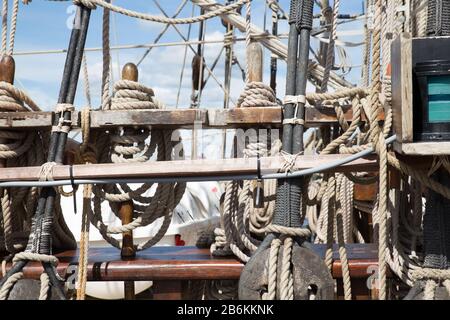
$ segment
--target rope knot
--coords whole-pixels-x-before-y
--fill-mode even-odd
[[[44,163],[40,168],[39,173],[39,181],[52,181],[53,179],[53,169],[56,164],[57,166],[57,163],[55,162],[46,162],[48,163]]]
[[[52,132],[58,132],[69,133],[71,129],[72,122],[73,121],[65,119],[64,114],[66,112],[71,112],[71,113],[75,111],[75,107],[71,104],[63,103],[58,103],[55,107],[55,113],[59,115],[58,124],[54,126],[52,126]],[[71,115],[70,119],[73,117]]]
[[[55,107],[55,112],[58,113],[63,113],[67,111],[71,112],[75,111],[75,107],[71,104],[67,103],[57,103]]]
[[[224,45],[225,47],[229,47],[233,44],[234,38],[233,34],[233,30],[230,30],[224,34]]]
[[[298,156],[303,154],[303,152],[298,153],[293,155],[284,151],[281,151],[280,154],[284,160],[281,168],[280,169],[281,172],[285,172],[286,173],[294,171],[296,167],[296,163]]]

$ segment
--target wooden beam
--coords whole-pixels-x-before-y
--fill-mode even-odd
[[[185,109],[173,109],[155,110],[125,110],[103,111],[92,111],[90,116],[91,128],[96,129],[105,129],[123,126],[148,126],[154,128],[164,128],[168,129],[187,128],[193,125],[195,121],[206,124],[207,114],[207,110]]]
[[[281,127],[282,119],[282,109],[279,107],[258,107],[256,108],[244,108],[222,109],[208,109],[207,113],[208,117],[205,126],[211,128],[241,128],[258,126],[263,127],[267,126],[272,127]]]
[[[194,123],[201,124],[204,129],[242,128],[253,127],[265,127],[280,128],[282,124],[282,107],[259,107],[255,108],[211,109],[176,109],[154,110],[136,110],[90,111],[91,129],[107,129],[119,127],[150,127],[158,129],[175,129],[182,128],[189,129],[193,127]],[[53,112],[0,112],[0,130],[6,129],[35,130],[46,130],[51,128],[53,120]],[[308,108],[306,110],[306,125],[310,127],[337,123],[335,111],[329,108]],[[79,112],[73,112],[73,129],[80,129],[79,118]],[[351,107],[344,107],[344,114],[347,121],[351,121],[353,115]],[[365,116],[361,119],[365,121]]]
[[[393,122],[394,133],[396,134],[398,142],[404,143],[413,142],[413,93],[412,48],[412,37],[407,33],[402,33],[392,42],[392,64],[391,80],[392,86],[392,100]]]
[[[133,178],[151,179],[156,178],[217,176],[226,177],[236,175],[257,175],[257,158],[235,158],[231,159],[211,160],[206,159],[165,161],[139,163],[118,163],[73,165],[73,179],[95,179],[116,178],[120,179]],[[38,180],[40,167],[13,167],[0,170],[0,181],[33,181]],[[334,162],[348,157],[348,155],[334,154],[336,155],[301,155],[296,158],[296,170],[307,169]],[[333,169],[332,172],[345,172],[374,171],[378,169],[375,155],[367,158],[361,158]],[[260,161],[261,174],[268,174],[277,173],[283,165],[285,160],[281,157],[262,157]],[[53,169],[53,180],[70,180],[70,166],[64,165],[55,165]]]

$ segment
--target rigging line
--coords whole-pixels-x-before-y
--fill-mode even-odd
[[[267,9],[268,5],[266,0],[264,6],[264,11],[263,26],[263,30],[265,30],[266,32],[267,24]]]
[[[165,24],[164,29],[163,27],[161,31],[158,35],[153,42],[153,44],[155,44],[159,42],[159,41],[165,33],[169,28],[170,24]],[[187,2],[187,0],[183,0],[176,10],[172,18],[176,18],[181,12],[184,8]],[[152,50],[153,46],[151,46],[145,51],[143,55],[136,64],[137,68],[139,66]],[[189,24],[190,28],[191,24]]]
[[[360,15],[356,17],[351,19],[341,20],[337,22],[337,25],[347,24],[350,23],[365,19],[365,16],[367,15]],[[311,36],[314,37],[324,32],[328,31],[326,28],[331,26],[331,24],[326,24],[322,27],[317,29],[314,28],[311,33]]]
[[[218,55],[214,61],[211,67],[211,71],[214,71],[215,67],[216,67],[218,62],[224,51],[224,47],[222,47]],[[210,75],[209,73],[205,79],[203,84],[206,86],[207,83],[211,76]]]
[[[115,12],[111,12],[112,28],[114,35],[114,40],[116,45],[118,45],[118,37],[117,18],[116,20],[117,15]],[[116,62],[117,70],[117,74],[120,75],[121,73],[120,66],[119,51],[117,51],[116,54],[117,64]],[[114,84],[113,66],[111,66],[111,77]],[[111,0],[112,5],[114,1],[115,0]]]
[[[184,51],[183,63],[181,71],[178,89],[177,94],[176,104],[175,109],[177,109],[179,104],[179,100],[181,91],[182,83],[184,75],[184,70],[186,65],[187,53],[187,46],[185,46]],[[190,39],[192,24],[189,24],[188,28],[188,32],[187,36],[188,40]],[[191,16],[193,16],[195,11],[195,6],[196,5],[192,4],[192,12]]]
[[[110,50],[124,50],[133,49],[148,48],[161,47],[182,46],[195,45],[200,43],[205,44],[223,44],[224,40],[209,40],[201,41],[195,40],[175,42],[170,42],[151,44],[124,45],[112,46],[110,48]],[[62,54],[67,53],[67,49],[50,49],[48,50],[19,51],[13,53],[13,56],[33,55],[54,54]],[[86,48],[84,52],[91,52],[100,51],[103,49],[100,47],[92,47],[90,48]],[[274,37],[270,35],[261,34],[261,35],[252,36],[252,38],[258,40],[258,39]],[[233,42],[241,42],[246,40],[242,37],[240,38],[233,38]],[[278,39],[286,39],[286,36],[279,36]]]
[[[233,61],[233,65],[235,64],[239,69],[241,72],[242,81],[245,82],[245,71],[236,55],[235,57],[234,55]]]
[[[227,92],[222,84],[213,73],[206,63],[204,64],[205,68],[208,72],[213,78],[217,84],[225,94]],[[171,25],[182,39],[182,40],[186,42],[188,41],[184,36],[179,29],[177,25],[171,24]],[[196,54],[196,50],[193,48],[191,44],[187,44],[190,49],[194,54],[195,55]],[[162,13],[167,17],[168,16],[166,12],[162,9],[164,8],[160,8]],[[234,100],[230,98],[230,99],[235,105],[235,101]],[[223,43],[223,40],[221,40],[219,41]]]
[[[207,63],[204,60],[205,45],[200,44],[198,45],[201,50],[200,54],[200,58],[199,79],[199,84],[198,101],[197,108],[199,108],[201,104],[201,99],[203,91],[203,86],[206,85],[206,81],[204,84],[203,73],[203,65]],[[202,41],[205,41],[206,35],[207,20],[201,23],[202,29]],[[213,65],[211,69],[213,71],[215,66]],[[223,46],[221,51],[220,55],[223,51]]]

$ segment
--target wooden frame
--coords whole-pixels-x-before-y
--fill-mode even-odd
[[[392,97],[393,119],[394,131],[397,137],[394,143],[394,150],[399,153],[406,155],[415,155],[419,156],[432,155],[446,155],[450,154],[450,141],[424,142],[414,142],[413,137],[413,80],[412,67],[414,58],[413,45],[414,40],[419,38],[413,38],[407,33],[402,33],[398,38],[393,41],[391,49],[391,69]]]

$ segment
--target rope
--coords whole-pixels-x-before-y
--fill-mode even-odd
[[[237,102],[236,107],[240,107],[244,108],[249,107],[269,107],[278,105],[276,101],[275,93],[270,87],[265,84],[261,82],[251,82],[246,84],[244,90],[241,94]]]
[[[420,280],[426,280],[431,279],[437,281],[441,281],[450,279],[450,270],[439,269],[429,268],[421,268],[413,271],[412,272],[412,276],[415,281]]]
[[[32,261],[44,263],[50,263],[54,268],[58,265],[58,260],[55,256],[35,253],[31,252],[21,252],[14,255],[13,261],[13,265],[19,261]],[[9,294],[13,287],[19,280],[23,278],[23,272],[18,272],[9,277],[0,289],[0,300],[6,300]],[[43,273],[40,278],[41,282],[41,287],[40,291],[39,300],[46,300],[48,296],[48,291],[50,287],[50,282],[47,274]]]
[[[0,249],[6,249],[8,252],[13,253],[24,249],[29,231],[32,215],[37,204],[37,188],[19,188],[12,192],[6,188],[1,191],[1,205],[3,224],[3,228],[0,232],[3,238],[0,242]],[[47,134],[43,132],[27,132],[0,130],[0,156],[5,166],[17,167],[34,166],[41,165],[44,161],[45,154],[44,150],[44,142],[47,138]],[[0,111],[7,112],[22,111],[20,112],[40,111],[40,109],[32,99],[24,92],[18,89],[14,86],[6,82],[0,82]]]
[[[0,109],[3,111],[42,111],[36,104],[25,92],[6,82],[0,81]]]
[[[7,50],[7,33],[8,13],[8,4],[9,0],[3,0],[2,5],[2,55],[5,55]]]
[[[8,30],[7,32],[8,24],[8,4],[9,0],[3,0],[2,9],[2,28],[1,39],[2,37],[1,44],[1,55],[7,55],[12,56],[14,51],[15,37],[16,33],[17,19],[19,8],[19,0],[13,0],[13,10],[11,16],[11,24],[9,32],[9,45],[8,42]]]
[[[180,201],[185,189],[185,183],[158,184],[153,196],[143,195],[151,188],[153,184],[144,184],[133,191],[127,184],[114,185],[96,186],[92,189],[94,194],[93,205],[93,211],[89,205],[88,213],[90,221],[100,232],[105,240],[115,247],[120,248],[120,243],[110,235],[131,231],[139,227],[148,225],[160,218],[164,219],[157,233],[147,241],[136,246],[136,250],[143,250],[159,242],[166,232],[171,222],[173,210]],[[108,142],[97,140],[97,148],[105,144],[107,148],[98,151],[101,162],[125,163],[149,161],[158,148],[157,161],[171,160],[174,144],[172,140],[173,131],[165,131],[129,130],[122,133],[118,132],[111,135]],[[156,99],[152,89],[133,81],[121,80],[114,85],[114,95],[111,102],[111,110],[135,110],[164,108],[163,104]],[[104,225],[101,214],[101,204],[104,200],[109,202],[114,213],[118,216],[118,203],[132,200],[134,209],[134,220],[129,224],[118,226]],[[149,144],[144,143],[149,136],[150,138]]]
[[[109,110],[111,107],[110,84],[111,70],[110,40],[110,9],[105,8],[103,12],[102,35],[102,58],[103,62],[102,75],[102,110]]]
[[[246,83],[247,85],[250,81],[250,75],[249,68],[250,58],[248,55],[248,50],[250,46],[251,42],[251,1],[247,1],[246,4],[246,13],[245,40],[245,46],[247,53],[247,61],[245,71],[245,75]],[[239,106],[239,101],[238,104]]]
[[[242,189],[238,181],[233,181],[226,184],[223,208],[221,208],[221,228],[215,229],[215,242],[211,247],[211,252],[215,255],[220,256],[234,254],[241,260],[245,262],[248,261],[250,255],[257,247],[259,241],[252,236],[251,233],[259,234],[263,234],[267,231],[266,227],[271,223],[274,211],[276,187],[276,180],[265,180],[262,184],[264,205],[262,208],[254,208],[253,191],[258,185],[258,181],[247,181],[243,182]],[[252,142],[247,145],[243,151],[244,157],[253,157],[279,154],[281,147],[280,141],[275,141],[268,150],[266,143],[260,143]]]
[[[83,54],[82,64],[83,72],[83,84],[84,82],[85,95],[88,106],[90,108],[92,104],[91,99],[90,86],[89,82],[89,78],[88,71],[86,54]]]
[[[251,236],[251,232],[262,234],[270,231],[269,225],[272,219],[274,208],[274,198],[268,200],[268,194],[271,198],[276,192],[276,182],[272,181],[256,182],[244,181],[241,189],[238,181],[230,181],[225,188],[225,196],[223,208],[221,212],[221,228],[215,230],[215,242],[211,247],[211,252],[215,255],[227,255],[232,253],[246,263],[249,259],[251,254],[260,242]],[[277,105],[274,91],[268,86],[261,82],[250,81],[249,72],[250,58],[248,54],[251,41],[251,1],[247,1],[246,10],[246,42],[247,62],[245,72],[246,85],[237,102],[236,107],[241,108],[250,107],[268,107]],[[239,141],[243,147],[243,153],[245,157],[255,157],[278,153],[282,147],[277,141],[273,146],[268,146],[267,141],[257,142],[253,141],[246,145],[245,141]],[[263,208],[255,208],[253,202],[253,191],[257,188],[261,189],[264,202]],[[300,230],[289,230],[290,233],[298,233]]]
[[[267,267],[266,265],[268,276],[268,289],[267,293],[264,293],[262,297],[263,300],[275,300],[276,296],[277,288],[277,269],[278,261],[279,249],[281,245],[281,239],[274,239],[271,244],[269,255],[269,258],[267,262]]]
[[[134,11],[111,4],[104,0],[73,0],[74,4],[79,5],[83,5],[88,8],[94,9],[98,6],[108,9],[117,13],[128,16],[134,18],[160,23],[167,24],[190,24],[199,22],[207,20],[230,12],[235,10],[239,8],[244,4],[252,0],[239,0],[234,3],[219,8],[208,12],[204,14],[195,17],[181,18],[171,18],[159,16],[151,15],[139,12]]]
[[[53,168],[58,164],[55,162],[47,162],[42,165],[38,174],[39,178],[39,181],[52,181],[53,179]]]
[[[40,291],[39,300],[47,300],[50,287],[50,282],[49,277],[46,273],[42,273],[40,277],[41,284]]]
[[[6,300],[9,294],[13,287],[19,280],[23,278],[23,272],[18,272],[9,277],[1,288],[0,291],[0,300]]]
[[[336,211],[336,217],[337,240],[339,247],[339,253],[342,269],[343,279],[344,293],[344,297],[347,301],[352,299],[351,286],[351,281],[348,262],[346,249],[345,244],[345,231],[343,219],[344,209],[347,215],[347,216],[352,214],[352,212],[349,208],[345,208],[345,205],[341,202],[344,197],[345,199],[345,194],[347,191],[341,181],[347,179],[342,175],[338,175],[338,189],[336,192],[339,196],[338,207]]]
[[[92,191],[92,185],[85,185],[83,192],[83,207],[82,222],[80,242],[79,255],[79,260],[77,296],[77,300],[84,300],[86,295],[87,274],[88,264],[89,237],[90,226],[89,217],[88,212],[89,214]]]

